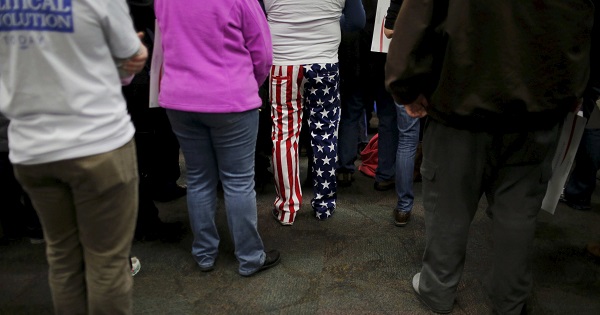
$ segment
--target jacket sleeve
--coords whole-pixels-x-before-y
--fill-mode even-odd
[[[358,31],[364,28],[366,22],[365,11],[362,4],[361,0],[346,0],[345,4],[340,21],[341,29],[346,32]]]
[[[388,29],[392,29],[394,28],[394,24],[396,20],[402,4],[403,0],[391,0],[390,5],[387,11],[384,27]]]
[[[254,75],[258,86],[262,85],[269,73],[273,60],[271,36],[268,24],[264,13],[258,1],[253,0],[251,1],[240,1],[242,4],[241,10],[242,18],[242,25],[241,25],[246,47],[250,53],[252,59],[254,70]]]
[[[387,54],[385,83],[388,90],[397,102],[405,104],[411,103],[421,94],[429,98],[438,83],[440,68],[445,50],[445,39],[442,33],[442,24],[447,16],[448,0],[404,0],[394,26],[395,32]]]

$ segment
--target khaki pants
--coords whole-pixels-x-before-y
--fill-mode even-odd
[[[42,224],[47,247],[47,257],[49,265],[49,281],[56,314],[132,314],[132,278],[130,272],[129,257],[136,220],[138,197],[138,176],[134,142],[130,141],[122,147],[106,153],[85,157],[35,165],[14,165],[15,175],[31,198]]]

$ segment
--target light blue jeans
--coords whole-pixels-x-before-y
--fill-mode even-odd
[[[187,112],[172,110],[167,111],[173,130],[179,141],[186,162],[188,191],[187,196],[188,208],[191,226],[194,236],[192,251],[194,258],[201,267],[209,267],[213,265],[218,254],[219,236],[215,222],[215,216],[217,205],[217,185],[220,178],[223,188],[228,223],[235,247],[235,254],[240,264],[239,273],[245,276],[254,273],[263,265],[265,258],[264,246],[257,229],[257,218],[256,195],[254,188],[254,168],[255,148],[258,126],[258,110],[236,113],[219,114]]]
[[[405,109],[404,105],[396,104],[398,135],[398,142],[395,165],[396,170],[395,175],[396,189],[398,200],[396,210],[404,212],[409,212],[412,210],[414,198],[413,187],[413,175],[414,171],[415,157],[419,140],[420,122],[419,118],[413,118],[408,115]]]

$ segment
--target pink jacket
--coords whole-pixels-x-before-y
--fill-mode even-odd
[[[183,111],[211,113],[221,113],[242,112],[260,107],[262,103],[257,90],[267,77],[272,63],[272,48],[270,32],[263,12],[257,0],[231,0],[189,1],[155,0],[155,11],[162,37],[162,46],[164,53],[164,73],[161,83],[159,99],[160,105],[165,108]]]

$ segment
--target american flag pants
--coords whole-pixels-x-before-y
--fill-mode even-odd
[[[302,204],[302,193],[299,170],[298,142],[302,124],[303,114],[308,115],[308,124],[310,131],[313,160],[312,174],[314,196],[310,202],[317,218],[323,220],[329,218],[336,208],[336,178],[335,174],[337,158],[337,140],[340,115],[339,72],[337,63],[286,66],[272,65],[270,79],[270,92],[273,150],[272,161],[277,196],[274,203],[274,213],[283,224],[292,224]]]

